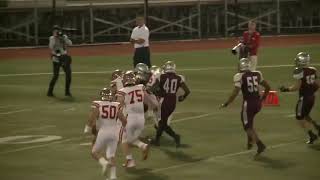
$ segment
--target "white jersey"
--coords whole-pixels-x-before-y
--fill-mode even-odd
[[[120,108],[120,104],[119,102],[101,101],[93,101],[92,106],[94,108],[98,108],[99,110],[99,117],[97,120],[97,126],[100,126],[96,129],[102,130],[106,130],[104,129],[111,130],[116,134],[119,132],[117,131],[119,128],[119,123],[117,122],[119,109]]]
[[[140,85],[137,85],[126,87],[123,88],[118,91],[118,94],[124,96],[124,101],[126,112],[129,114],[144,114],[144,87],[142,84],[138,84]]]
[[[111,83],[116,85],[117,89],[117,91],[118,91],[123,88],[123,81],[122,83],[123,78],[121,77],[119,77],[111,81]]]

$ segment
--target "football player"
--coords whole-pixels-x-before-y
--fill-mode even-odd
[[[257,71],[250,71],[251,65],[251,61],[247,58],[242,58],[239,63],[240,72],[234,76],[234,88],[232,94],[225,103],[221,105],[221,108],[227,107],[231,103],[232,103],[241,90],[243,95],[243,101],[241,114],[241,118],[244,129],[246,131],[248,139],[248,143],[247,145],[248,149],[252,148],[253,144],[257,144],[258,149],[257,150],[257,155],[263,152],[266,147],[260,139],[257,133],[254,128],[254,118],[257,113],[261,110],[262,102],[267,96],[270,90],[269,84],[264,80],[261,72]],[[265,90],[263,95],[261,97],[259,91],[259,86],[263,86]]]
[[[127,125],[121,140],[123,147],[124,154],[126,155],[126,163],[122,166],[130,168],[135,166],[135,162],[130,151],[129,145],[135,146],[141,149],[143,154],[143,160],[146,160],[148,156],[149,146],[150,145],[146,144],[139,140],[139,137],[142,132],[144,128],[145,121],[144,112],[144,104],[148,104],[150,106],[156,107],[157,103],[155,98],[154,100],[146,91],[144,85],[140,84],[136,85],[136,80],[135,75],[133,71],[127,71],[123,77],[124,87],[118,91],[117,97],[117,101],[124,105],[126,110],[127,116]]]
[[[92,110],[90,114],[89,122],[91,122],[91,128],[95,127],[95,122],[99,122],[100,124],[99,130],[97,135],[97,139],[92,148],[92,157],[97,160],[102,167],[103,174],[106,174],[107,169],[110,168],[110,179],[116,179],[116,172],[115,155],[119,138],[120,129],[117,122],[118,118],[122,122],[122,126],[126,126],[126,118],[123,113],[123,108],[119,102],[112,102],[113,96],[111,89],[105,88],[101,91],[101,100],[97,101],[93,101],[92,106]],[[106,159],[99,153],[106,152]]]
[[[315,93],[319,88],[320,85],[316,68],[309,66],[311,59],[309,53],[301,52],[296,55],[295,62],[296,69],[295,67],[293,74],[293,78],[296,79],[296,83],[289,87],[281,86],[280,89],[281,92],[286,92],[299,91],[299,98],[296,107],[296,118],[299,122],[302,128],[306,130],[309,136],[309,141],[308,139],[307,144],[312,144],[317,139],[317,135],[312,131],[312,125],[318,132],[319,137],[320,135],[320,126],[310,117],[310,113],[314,105],[315,101]]]
[[[177,74],[176,71],[176,65],[173,61],[168,61],[164,64],[163,69],[164,73],[160,75],[160,80],[159,84],[160,88],[160,95],[163,99],[162,103],[161,104],[161,119],[158,126],[156,136],[152,143],[159,147],[160,143],[160,138],[163,132],[164,131],[174,139],[176,144],[176,148],[180,146],[180,135],[174,132],[174,130],[169,126],[167,121],[170,116],[174,111],[176,107],[177,97],[177,92],[179,88],[183,89],[185,93],[177,98],[179,102],[183,102],[190,93],[190,90],[186,84],[183,76]]]

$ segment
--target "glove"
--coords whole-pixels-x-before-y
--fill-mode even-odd
[[[181,102],[185,100],[185,96],[179,96],[178,99],[179,102]]]
[[[279,90],[282,92],[289,92],[290,91],[289,88],[288,88],[284,86],[280,86]]]

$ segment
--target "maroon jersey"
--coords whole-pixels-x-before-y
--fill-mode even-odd
[[[249,71],[245,72],[238,73],[234,76],[234,80],[235,86],[241,88],[244,100],[260,100],[259,87],[259,86],[263,80],[262,73],[258,71]]]
[[[299,90],[299,96],[313,96],[319,87],[317,86],[316,81],[318,77],[316,68],[312,67],[308,67],[304,68],[296,68],[294,71],[293,75],[294,79],[301,80],[301,86]]]
[[[174,73],[166,73],[160,75],[160,87],[161,95],[164,99],[164,101],[169,101],[175,104],[176,102],[176,94],[178,90],[182,83],[184,83],[184,79],[183,76],[178,75]]]

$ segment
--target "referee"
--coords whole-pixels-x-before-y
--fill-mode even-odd
[[[151,65],[150,58],[149,39],[149,30],[147,26],[145,24],[144,18],[142,17],[137,17],[136,20],[136,26],[133,30],[131,36],[130,42],[135,45],[134,46],[135,50],[133,60],[134,67],[139,63],[143,63],[149,66],[150,69]]]
[[[71,79],[71,56],[68,55],[66,47],[70,45],[72,45],[72,41],[66,35],[62,33],[62,29],[58,26],[56,24],[53,28],[53,34],[49,39],[49,47],[51,50],[51,56],[53,68],[53,76],[50,82],[49,87],[47,94],[47,96],[52,97],[54,97],[53,91],[57,80],[59,76],[60,67],[62,67],[65,73],[66,80],[65,81],[65,96],[73,97],[72,96],[70,91]]]

